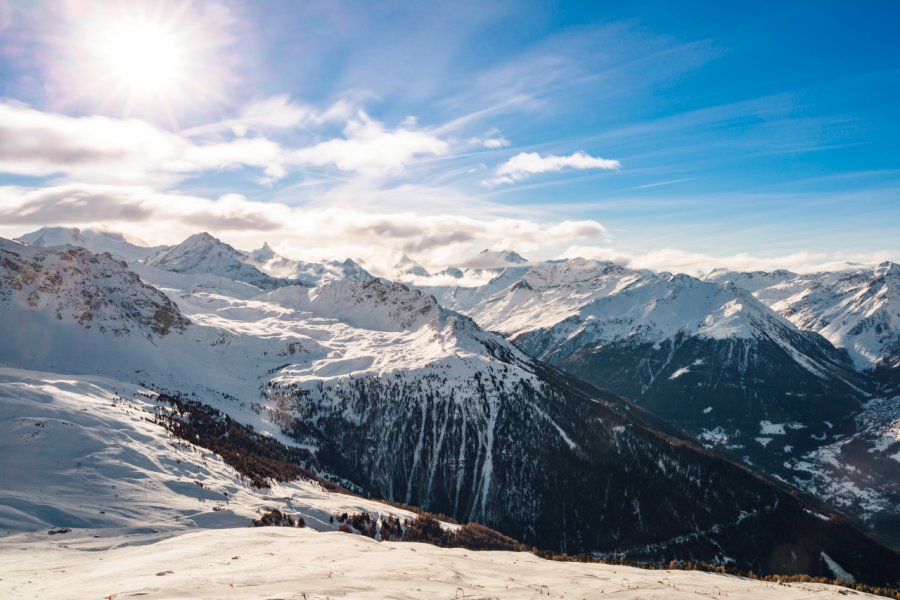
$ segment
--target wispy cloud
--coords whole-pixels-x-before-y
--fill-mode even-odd
[[[309,126],[320,126],[327,123],[339,123],[348,121],[359,108],[346,99],[340,99],[323,110],[297,102],[286,95],[277,95],[267,98],[254,100],[243,108],[239,116],[208,124],[181,130],[181,135],[191,137],[228,132],[241,137],[250,132],[267,133]]]
[[[544,156],[534,152],[523,152],[515,155],[497,168],[494,177],[483,182],[488,188],[504,184],[511,184],[528,178],[537,174],[556,172],[567,170],[617,170],[621,168],[620,161],[591,156],[581,150],[568,156],[548,155]]]

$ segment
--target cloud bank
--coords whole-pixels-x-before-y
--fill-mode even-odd
[[[0,172],[39,177],[53,176],[94,183],[145,184],[164,189],[189,176],[205,172],[250,168],[260,171],[259,182],[268,185],[286,177],[291,170],[302,167],[332,168],[369,177],[396,174],[417,157],[447,153],[449,143],[427,132],[403,126],[391,130],[359,110],[348,120],[346,104],[338,103],[322,113],[316,113],[280,97],[248,106],[241,117],[202,127],[180,134],[161,129],[143,121],[100,116],[76,117],[39,111],[18,103],[0,103]],[[347,118],[342,137],[298,147],[287,146],[262,136],[246,137],[247,132],[295,128],[305,123],[321,123]],[[214,136],[226,131],[236,134],[229,137]]]
[[[267,241],[287,256],[308,259],[363,257],[377,269],[380,263],[386,270],[404,252],[430,267],[453,264],[483,248],[497,244],[526,251],[546,252],[575,240],[596,241],[604,239],[606,232],[602,224],[591,220],[544,223],[534,220],[496,216],[475,217],[457,214],[424,214],[416,212],[372,212],[347,208],[313,207],[293,207],[282,203],[253,201],[239,194],[228,194],[212,199],[192,195],[157,191],[149,187],[74,183],[36,188],[0,187],[0,236],[15,236],[38,227],[50,225],[105,228],[143,239],[152,244],[175,243],[200,230],[208,230],[244,248],[256,247]]]

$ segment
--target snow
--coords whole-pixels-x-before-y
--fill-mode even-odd
[[[462,549],[444,549],[417,543],[378,542],[362,536],[335,532],[322,533],[311,530],[272,527],[207,530],[167,537],[156,534],[105,536],[98,539],[74,534],[17,536],[0,539],[0,594],[7,598],[70,598],[74,589],[82,598],[294,598],[298,599],[351,598],[367,599],[498,598],[508,599],[604,597],[608,594],[627,600],[652,597],[665,598],[728,597],[732,599],[799,599],[842,592],[841,587],[809,583],[775,584],[726,575],[692,571],[647,570],[613,565],[552,562],[527,553],[479,552]],[[876,598],[859,592],[859,598]]]
[[[806,425],[798,422],[780,423],[773,423],[767,420],[762,420],[760,423],[760,434],[765,435],[786,435],[786,429],[797,430],[806,428]]]
[[[776,423],[772,423],[768,421],[764,420],[760,422],[760,433],[764,435],[785,435],[785,429],[784,424]]]
[[[673,372],[672,375],[670,375],[669,379],[672,380],[676,379],[689,372],[691,372],[690,371],[689,367],[682,367]]]
[[[729,435],[723,427],[718,426],[713,429],[705,429],[698,435],[698,439],[702,442],[706,442],[712,444],[718,444],[723,445],[729,443]]]
[[[825,552],[821,552],[820,554],[822,558],[826,563],[836,578],[841,579],[850,583],[855,583],[855,578],[837,563]]]
[[[768,437],[756,437],[755,440],[764,447],[766,447],[773,439],[774,438]]]

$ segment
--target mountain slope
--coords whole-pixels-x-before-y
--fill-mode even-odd
[[[867,384],[846,357],[816,334],[801,331],[740,288],[697,280],[688,276],[627,269],[612,263],[577,259],[535,265],[523,273],[508,270],[482,289],[442,293],[442,298],[459,302],[482,326],[502,332],[529,354],[551,362],[579,376],[632,399],[709,444],[721,447],[739,457],[780,469],[786,453],[811,449],[822,435],[832,436],[853,431],[853,416],[866,396]]]
[[[159,416],[173,411],[154,392],[141,386],[97,376],[67,375],[0,367],[0,477],[5,482],[0,492],[0,532],[44,531],[51,528],[79,528],[109,535],[109,530],[174,532],[197,527],[245,527],[266,507],[303,516],[309,527],[329,531],[338,526],[330,522],[330,515],[366,511],[379,516],[413,517],[410,512],[356,497],[328,491],[314,481],[269,482],[269,488],[258,488],[217,455],[182,438],[176,438],[158,423]]]
[[[660,598],[678,600],[720,596],[735,600],[795,600],[846,595],[865,600],[880,598],[841,587],[809,582],[779,584],[699,571],[649,570],[613,565],[547,561],[527,553],[483,552],[439,548],[419,543],[377,542],[362,536],[281,527],[206,530],[166,539],[159,535],[127,536],[103,539],[78,538],[61,543],[51,538],[19,537],[0,540],[0,569],[5,575],[0,588],[18,596],[68,600],[73,589],[90,598],[140,596],[190,599],[213,598],[245,599],[302,597],[315,598],[394,598],[407,600],[463,597],[526,600],[549,595],[568,598],[600,598],[608,595],[625,600]]]

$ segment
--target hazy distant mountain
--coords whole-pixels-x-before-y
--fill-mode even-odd
[[[297,280],[304,285],[313,286],[325,281],[340,279],[346,279],[357,282],[366,282],[374,277],[357,263],[349,258],[342,261],[307,262],[288,259],[275,253],[266,243],[262,248],[252,251],[247,255],[250,261],[262,271],[270,275],[283,279],[292,279]]]
[[[108,252],[114,257],[130,262],[143,259],[159,250],[163,247],[149,247],[129,241],[120,233],[99,230],[58,227],[43,227],[36,231],[23,235],[20,239],[32,246],[45,247],[68,245],[86,248],[96,253]]]

